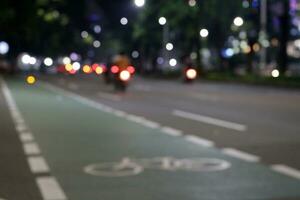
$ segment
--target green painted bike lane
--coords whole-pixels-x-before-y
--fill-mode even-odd
[[[268,200],[300,197],[300,181],[274,172],[262,164],[245,162],[222,154],[220,150],[213,148],[209,148],[190,143],[181,137],[175,137],[164,134],[158,129],[149,128],[109,113],[100,111],[90,106],[85,105],[62,93],[53,91],[41,84],[30,86],[21,81],[8,81],[9,87],[26,122],[32,131],[50,167],[52,175],[56,177],[70,200],[153,200],[163,200],[167,199],[178,200],[212,200],[216,199],[229,200]],[[134,176],[114,177],[94,176],[84,172],[84,168],[91,164],[121,161],[125,157],[140,159],[160,157],[191,158],[212,158],[225,160],[231,163],[231,168],[222,171],[200,172],[146,169],[138,175]]]

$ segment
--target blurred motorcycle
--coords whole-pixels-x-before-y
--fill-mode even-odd
[[[115,90],[120,91],[126,91],[126,90],[133,75],[135,71],[135,69],[133,66],[129,66],[126,68],[125,69],[115,65],[111,67],[111,72],[113,75],[113,81],[115,89]]]
[[[183,70],[183,81],[186,83],[190,83],[194,82],[198,75],[196,68],[192,67],[188,66],[190,67],[185,67]]]

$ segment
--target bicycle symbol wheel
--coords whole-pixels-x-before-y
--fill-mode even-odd
[[[116,162],[109,162],[111,163],[107,163],[93,164],[85,167],[84,170],[86,173],[94,176],[113,177],[119,177],[132,176],[140,174],[144,169],[143,167],[138,165],[134,163],[126,163],[126,165]]]

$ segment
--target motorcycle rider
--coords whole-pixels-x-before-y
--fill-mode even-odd
[[[112,61],[113,65],[118,66],[120,70],[120,71],[125,70],[128,66],[132,65],[131,64],[129,57],[124,53],[126,52],[120,52],[119,54],[113,57]]]

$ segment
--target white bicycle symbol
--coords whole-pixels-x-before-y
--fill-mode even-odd
[[[132,176],[137,175],[141,173],[146,169],[154,170],[175,171],[201,172],[207,172],[220,171],[225,170],[231,167],[230,163],[224,160],[212,158],[192,158],[178,159],[170,157],[162,157],[146,159],[136,159],[125,157],[119,162],[113,162],[94,164],[89,165],[84,168],[84,172],[91,175],[95,176],[112,177],[119,177]]]

